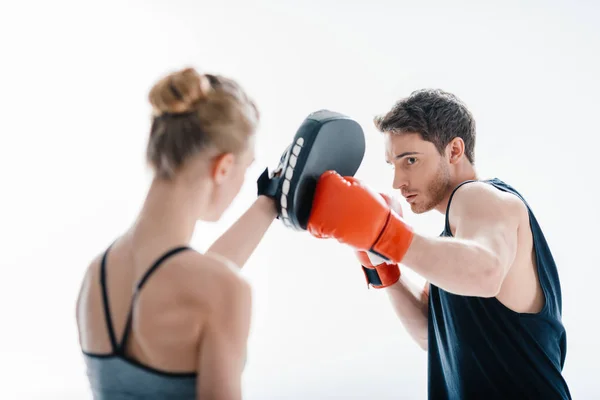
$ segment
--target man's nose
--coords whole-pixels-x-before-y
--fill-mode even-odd
[[[397,170],[396,170],[394,174],[393,184],[393,188],[397,190],[401,190],[402,188],[407,187],[408,181],[406,175]]]

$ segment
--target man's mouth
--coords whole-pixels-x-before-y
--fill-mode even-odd
[[[412,194],[410,195],[404,196],[406,200],[408,203],[412,203],[416,197],[418,195],[416,194]]]

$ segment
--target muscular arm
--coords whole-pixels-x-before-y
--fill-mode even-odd
[[[251,293],[249,285],[245,281],[229,279],[229,283],[220,289],[224,289],[215,295],[219,297],[219,301],[215,301],[202,335],[199,347],[197,395],[197,399],[224,400],[241,400],[242,396],[241,379],[246,357],[246,348],[250,325],[251,311]]]
[[[411,282],[402,274],[399,281],[385,289],[396,314],[401,321],[407,331],[422,349],[427,350],[428,322],[428,313],[429,283],[427,282],[423,288],[419,288],[418,286]]]
[[[264,196],[259,196],[249,209],[224,233],[215,241],[207,251],[207,254],[215,254],[223,257],[242,268],[256,248],[277,215],[275,205],[273,200]]]
[[[398,212],[390,213],[390,206],[383,197],[353,178],[344,178],[333,172],[328,172],[320,178],[314,198],[308,226],[309,233],[318,238],[336,238],[339,242],[351,245],[355,250],[369,252],[385,258],[386,264],[400,263],[416,272],[429,282],[449,292],[467,296],[490,297],[496,296],[516,256],[519,224],[526,221],[526,209],[523,202],[514,195],[502,192],[485,183],[475,182],[464,185],[456,191],[449,212],[449,219],[455,238],[425,237],[414,232],[400,216]],[[426,334],[427,309],[424,295],[401,279],[397,284],[391,283],[387,285],[393,306],[413,337],[424,345]],[[379,268],[386,279],[395,275]],[[377,264],[373,264],[373,269],[377,270]]]
[[[428,237],[415,234],[410,248],[401,262],[440,288],[459,295],[486,297],[496,296],[507,273],[515,258],[517,250],[517,235],[523,203],[513,195],[501,192],[483,183],[471,183],[463,186],[456,191],[451,205],[449,218],[451,225],[455,226],[454,238]]]

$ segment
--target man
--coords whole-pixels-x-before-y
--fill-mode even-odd
[[[307,230],[318,238],[334,238],[357,249],[368,282],[374,287],[386,289],[397,314],[409,333],[422,348],[428,350],[428,396],[433,399],[569,399],[570,393],[562,374],[566,350],[566,333],[561,321],[562,308],[560,283],[555,263],[542,231],[530,207],[515,189],[498,179],[478,180],[474,164],[475,122],[467,107],[452,94],[437,90],[420,90],[401,100],[386,114],[375,119],[375,125],[383,133],[386,149],[386,160],[395,170],[393,186],[403,195],[414,213],[421,214],[433,210],[445,213],[445,227],[440,237],[428,237],[415,233],[385,197],[374,192],[356,179],[328,171],[320,179],[314,196]],[[400,263],[428,280],[424,288],[418,288],[401,274]]]

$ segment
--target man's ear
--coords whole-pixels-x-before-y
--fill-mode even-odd
[[[218,186],[228,179],[228,177],[231,173],[233,169],[235,162],[235,156],[231,153],[224,153],[215,158],[212,170],[212,178]]]
[[[457,163],[464,155],[465,146],[464,145],[464,141],[459,137],[455,137],[447,146],[447,153],[449,157],[449,162],[452,164]]]

